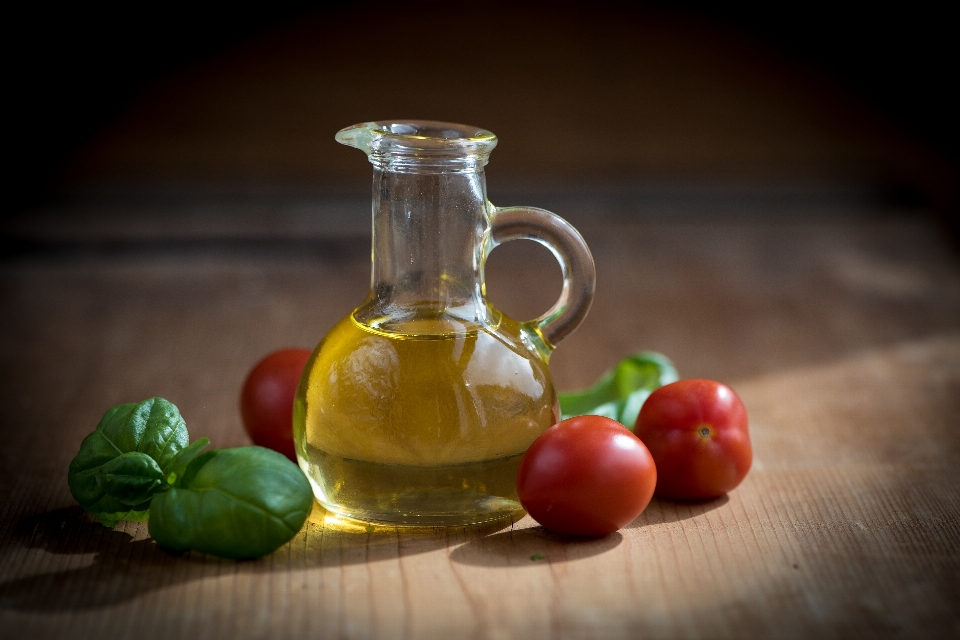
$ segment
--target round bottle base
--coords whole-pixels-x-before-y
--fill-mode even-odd
[[[353,519],[384,524],[408,526],[463,526],[510,518],[523,510],[516,493],[516,476],[522,454],[486,461],[456,465],[423,467],[381,464],[341,458],[308,446],[309,460],[301,463],[319,503],[330,512]]]

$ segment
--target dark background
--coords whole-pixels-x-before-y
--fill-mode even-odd
[[[9,39],[7,104],[12,106],[8,131],[7,214],[35,206],[62,188],[62,171],[75,152],[118,116],[145,87],[254,35],[305,16],[366,8],[379,19],[364,25],[352,25],[357,47],[376,46],[377,30],[389,22],[390,11],[430,11],[430,3],[329,3],[321,10],[297,2],[271,2],[255,8],[234,5],[228,10],[214,10],[167,3],[110,8],[73,5],[55,8],[38,4],[19,7],[7,15]],[[924,146],[951,173],[958,161],[957,98],[949,89],[955,82],[956,38],[947,33],[952,21],[931,2],[911,2],[861,8],[849,2],[792,2],[768,3],[673,1],[630,5],[608,2],[523,4],[546,13],[580,13],[620,20],[632,11],[654,11],[689,17],[692,21],[713,23],[774,48],[828,81],[843,86]],[[936,187],[940,195],[931,196],[931,188],[901,176],[884,187],[884,195],[901,204],[937,207],[946,217],[955,206],[954,188],[950,185]],[[496,4],[479,3],[474,6],[479,19]]]

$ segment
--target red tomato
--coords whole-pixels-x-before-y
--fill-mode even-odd
[[[538,437],[525,453],[518,470],[517,491],[522,505],[535,520],[549,530],[566,535],[592,537],[606,535],[619,529],[634,520],[648,505],[653,495],[657,474],[652,456],[642,442],[620,423],[605,417],[587,415],[567,419],[551,427]]]
[[[635,433],[648,447],[656,463],[658,476],[656,488],[657,495],[677,499],[703,499],[717,497],[735,488],[746,476],[752,461],[752,449],[748,434],[747,414],[743,403],[730,387],[715,381],[703,379],[686,379],[659,388],[650,395],[643,405],[637,420]]]
[[[296,462],[292,428],[292,417],[294,398],[304,366],[311,354],[310,350],[291,348],[271,353],[257,363],[248,375],[243,385],[240,403],[241,413],[245,429],[255,444],[278,451]]]

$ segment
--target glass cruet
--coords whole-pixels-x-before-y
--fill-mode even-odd
[[[319,502],[331,512],[362,520],[410,525],[462,525],[502,518],[521,509],[514,484],[520,459],[534,438],[560,419],[557,397],[548,366],[549,353],[584,319],[594,295],[595,271],[592,257],[580,234],[563,219],[545,210],[527,207],[497,208],[487,201],[484,167],[498,139],[488,131],[464,125],[424,121],[367,122],[339,131],[337,141],[365,152],[373,166],[372,214],[373,218],[371,291],[365,301],[330,330],[314,351],[303,372],[294,406],[294,436],[298,458]],[[484,266],[487,256],[499,243],[526,238],[545,245],[562,265],[563,285],[559,300],[543,316],[527,322],[514,321],[492,305],[485,295]]]

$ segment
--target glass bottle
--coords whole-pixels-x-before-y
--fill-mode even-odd
[[[519,461],[532,440],[559,419],[559,407],[548,364],[551,351],[584,319],[592,299],[595,279],[593,259],[581,236],[567,222],[545,210],[525,207],[497,208],[487,201],[484,167],[497,141],[491,132],[463,125],[425,121],[369,122],[341,130],[335,139],[365,152],[373,166],[372,290],[364,303],[333,327],[315,349],[304,370],[294,407],[294,436],[299,462],[311,483],[318,501],[330,511],[362,520],[413,525],[461,525],[501,518],[521,509],[514,487]],[[516,238],[540,241],[558,258],[564,275],[560,299],[544,316],[524,323],[512,320],[491,304],[485,294],[484,263],[496,245]]]

